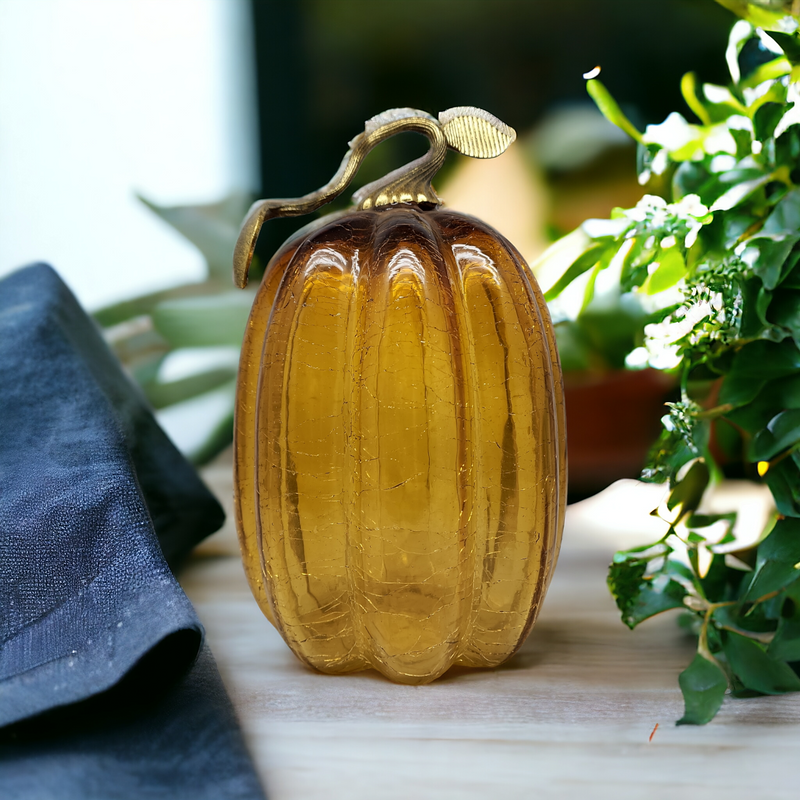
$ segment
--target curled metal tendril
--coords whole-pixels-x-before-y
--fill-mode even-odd
[[[341,194],[349,185],[367,154],[378,144],[396,134],[410,131],[425,134],[431,143],[429,151],[423,156],[359,190],[352,199],[359,209],[368,209],[404,203],[440,205],[441,201],[431,186],[431,181],[444,162],[447,148],[477,158],[491,158],[501,154],[517,138],[514,131],[489,113],[472,107],[457,107],[441,113],[438,120],[425,112],[413,109],[391,109],[366,122],[365,130],[349,143],[350,147],[335,175],[325,186],[300,198],[263,200],[257,201],[248,212],[235,247],[233,264],[234,282],[240,288],[245,288],[257,239],[263,224],[271,218],[299,216],[312,213]]]

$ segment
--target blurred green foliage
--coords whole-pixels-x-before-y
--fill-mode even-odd
[[[760,24],[769,10],[770,35],[742,20],[732,28],[726,55],[732,81],[726,85],[700,84],[691,72],[680,81],[684,98],[697,123],[674,111],[663,123],[637,131],[601,83],[589,80],[589,92],[605,115],[637,140],[639,181],[650,190],[633,209],[615,209],[609,220],[589,220],[570,236],[577,247],[557,246],[543,261],[562,260],[563,274],[546,295],[551,300],[577,281],[583,281],[583,317],[591,312],[596,282],[611,273],[619,297],[635,297],[648,315],[625,362],[632,368],[651,367],[674,372],[681,381],[681,398],[663,419],[664,429],[642,477],[671,483],[666,507],[653,511],[668,527],[660,541],[615,554],[607,583],[629,628],[664,610],[683,608],[698,639],[698,655],[679,678],[687,709],[679,723],[703,724],[712,719],[722,704],[726,685],[737,697],[800,691],[800,605],[800,318],[800,41],[796,19],[784,17],[785,3],[765,2],[727,3]],[[704,514],[699,510],[707,489],[734,460],[750,478],[767,483],[777,509],[756,547],[742,548],[733,536],[736,514]]]
[[[242,291],[233,288],[231,276],[232,254],[241,223],[251,202],[249,195],[235,194],[216,204],[193,206],[161,207],[144,198],[140,198],[150,209],[193,243],[204,256],[208,271],[204,280],[137,297],[99,310],[94,314],[116,354],[138,383],[155,410],[207,398],[222,400],[212,404],[188,456],[197,464],[210,460],[232,440],[233,403],[239,350],[255,290]],[[165,366],[170,356],[191,351],[198,368],[178,378],[169,378]],[[219,358],[219,349],[228,347],[227,357]]]

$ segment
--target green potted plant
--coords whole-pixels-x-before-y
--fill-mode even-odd
[[[638,141],[638,175],[647,193],[633,209],[616,209],[608,220],[591,220],[546,254],[540,267],[563,272],[546,295],[553,302],[566,288],[583,293],[585,308],[591,303],[597,281],[611,276],[621,295],[635,297],[646,313],[639,344],[625,355],[629,369],[654,368],[676,377],[681,396],[670,405],[642,478],[670,484],[665,505],[652,513],[663,517],[667,531],[659,541],[615,554],[607,579],[625,623],[630,627],[671,608],[683,610],[682,621],[697,637],[698,653],[679,678],[687,709],[680,723],[703,724],[714,718],[729,688],[736,697],[800,691],[800,333],[800,41],[792,4],[723,2],[751,18],[734,24],[726,55],[732,79],[729,86],[701,85],[691,72],[680,83],[686,103],[697,123],[676,112],[641,133],[628,121],[604,86],[593,77],[587,89],[604,115]],[[701,503],[708,487],[722,478],[725,470],[767,483],[776,508],[755,546],[742,548],[733,536],[735,513],[701,514]],[[739,58],[745,47],[751,56],[747,68]]]
[[[234,394],[240,347],[254,291],[243,292],[233,288],[230,277],[232,255],[241,222],[253,198],[235,193],[216,204],[162,207],[140,197],[144,204],[197,247],[206,261],[207,271],[204,279],[133,298],[98,310],[94,314],[113,350],[143,391],[159,417],[186,455],[196,464],[206,463],[232,442]],[[171,370],[169,364],[183,357],[183,365]],[[171,426],[173,416],[181,425]]]
[[[625,358],[642,340],[642,330],[648,315],[636,297],[612,284],[599,293],[592,288],[592,296],[577,304],[579,310],[572,315],[559,308],[555,330],[564,376],[567,417],[571,501],[593,495],[618,479],[636,477],[659,430],[659,421],[664,402],[672,398],[675,382],[672,376],[654,369],[625,370]],[[623,429],[616,425],[621,416],[627,421]]]

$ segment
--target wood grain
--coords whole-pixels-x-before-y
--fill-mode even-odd
[[[396,686],[372,671],[340,677],[317,674],[301,665],[258,609],[246,584],[231,523],[197,550],[179,577],[202,619],[269,797],[273,800],[409,798],[612,798],[616,800],[797,798],[798,790],[793,764],[800,741],[800,696],[727,700],[715,721],[702,728],[673,726],[684,710],[676,678],[692,657],[693,645],[668,613],[631,633],[622,625],[605,585],[606,564],[615,548],[649,540],[635,529],[644,514],[659,501],[658,490],[631,482],[569,510],[561,559],[536,628],[518,655],[496,671],[454,669],[430,686]],[[230,509],[230,467],[224,460],[205,472],[208,482]],[[764,498],[736,490],[733,494],[753,507]]]

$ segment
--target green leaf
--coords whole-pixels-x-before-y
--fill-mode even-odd
[[[761,391],[766,383],[766,379],[760,380],[754,379],[750,376],[737,374],[731,374],[725,377],[722,390],[720,394],[720,402],[727,405],[738,406],[743,406],[751,402]]]
[[[653,295],[661,292],[673,286],[686,276],[687,269],[685,260],[680,247],[676,245],[670,248],[660,250],[658,258],[659,262],[658,267],[649,276],[641,288],[646,294]]]
[[[158,353],[149,358],[141,360],[134,366],[129,367],[131,373],[134,379],[140,386],[145,387],[146,384],[154,382],[167,356],[167,353]]]
[[[780,407],[788,409],[795,408],[800,408],[800,373],[774,382],[767,388],[771,396],[764,399],[770,399]]]
[[[636,172],[639,184],[643,186],[650,184],[654,175],[658,177],[669,173],[670,169],[674,167],[668,158],[663,158],[668,153],[658,144],[647,144],[642,141],[637,145],[636,154]],[[658,185],[658,180],[651,182],[654,187]]]
[[[752,135],[748,130],[738,129],[730,129],[729,131],[736,144],[736,158],[740,159],[748,157],[751,153],[752,147]],[[730,115],[726,114],[725,119]]]
[[[775,0],[716,0],[720,4],[729,9],[753,25],[769,31],[780,30],[784,17],[790,13],[790,0],[775,3]],[[731,33],[731,41],[742,26],[746,28],[743,23],[739,22],[734,27]],[[737,42],[738,46],[737,53],[741,49],[742,43]]]
[[[767,425],[770,420],[783,409],[793,409],[800,408],[800,374],[767,383],[761,392],[748,404],[729,412],[725,417],[751,434],[755,434]]]
[[[778,626],[775,634],[769,645],[767,652],[772,658],[785,661],[800,661],[800,579],[786,587],[782,593],[775,599],[779,604]]]
[[[598,243],[593,245],[579,256],[569,267],[553,286],[545,293],[545,300],[550,301],[554,299],[571,283],[578,277],[593,267],[601,259],[605,252],[610,246],[605,243]]]
[[[654,259],[657,248],[653,247],[644,248],[649,237],[643,235],[634,237],[633,242],[623,258],[620,282],[620,286],[623,291],[628,292],[636,286],[640,286],[647,277],[647,265]]]
[[[680,88],[685,101],[689,107],[695,114],[703,125],[711,125],[711,121],[708,112],[698,97],[697,88],[697,81],[695,72],[686,72],[681,80]]]
[[[663,587],[657,589],[658,584],[656,579],[647,578],[640,586],[638,593],[632,603],[628,604],[627,608],[622,617],[624,623],[631,629],[643,621],[665,611],[677,608],[685,608],[683,600],[687,593],[683,585],[673,580],[667,580]]]
[[[133,330],[118,338],[114,338],[111,342],[111,349],[119,360],[127,366],[134,368],[144,362],[150,362],[163,356],[169,351],[168,342],[156,331],[149,327],[139,328],[135,326]]]
[[[738,284],[741,296],[740,336],[744,339],[759,339],[767,323],[764,317],[765,307],[769,305],[769,300],[762,300],[764,293],[771,297],[772,293],[766,290],[761,279],[754,276],[739,279]]]
[[[775,293],[769,308],[769,316],[774,323],[788,330],[794,338],[796,344],[800,344],[800,291],[785,288],[782,284],[780,291]]]
[[[687,463],[697,457],[698,451],[685,438],[679,430],[663,430],[648,454],[646,466],[641,475],[641,480],[648,482],[661,483],[667,480],[672,480],[677,472]]]
[[[740,204],[758,189],[774,179],[771,174],[762,176],[747,181],[739,182],[723,193],[713,204],[710,209],[711,212],[723,211],[727,211],[732,209]]]
[[[635,347],[637,334],[641,332],[644,323],[645,315],[638,303],[623,302],[616,298],[612,302],[602,298],[596,298],[579,316],[577,322],[582,336],[594,355],[595,367],[606,368],[623,369],[626,355]],[[598,364],[601,359],[606,363]]]
[[[188,455],[193,464],[200,466],[210,461],[233,442],[233,404],[231,404],[230,412],[218,420],[209,431],[202,443]]]
[[[174,347],[191,347],[225,345],[240,346],[253,300],[253,293],[242,291],[232,291],[208,297],[185,298],[161,303],[152,312],[152,318],[155,329]]]
[[[617,103],[602,83],[595,79],[587,80],[586,89],[601,112],[608,120],[621,129],[636,141],[641,143],[642,135],[625,116]]]
[[[700,581],[703,594],[708,598],[722,598],[726,596],[726,592],[731,585],[737,586],[746,573],[737,570],[733,570],[726,565],[724,553],[713,553],[711,562],[705,575]],[[694,560],[696,572],[700,573],[693,555],[696,551],[690,550],[688,554],[690,558],[690,562]]]
[[[731,129],[726,123],[729,118],[734,115],[747,115],[747,108],[728,86],[708,83],[704,83],[702,89],[711,118],[717,124],[722,123],[721,127],[729,133]],[[712,131],[706,129],[706,135]]]
[[[694,583],[696,581],[696,577],[690,567],[683,563],[673,559],[667,559],[663,569],[663,573],[672,577],[681,578],[690,583]]]
[[[790,106],[789,104],[778,102],[765,102],[758,107],[753,117],[753,121],[755,138],[763,142],[773,136],[776,126]]]
[[[796,34],[790,34],[777,31],[770,31],[769,35],[778,45],[783,51],[790,63],[794,66],[800,64],[800,41]]]
[[[617,553],[609,569],[607,581],[610,592],[615,599],[622,616],[622,621],[632,629],[636,623],[631,624],[630,620],[634,617],[633,612],[639,592],[647,567],[647,560],[631,559],[617,560],[619,556],[627,556],[623,553]]]
[[[773,294],[763,283],[756,296],[755,310],[761,324],[764,328],[769,327],[770,323],[768,319],[768,312],[773,299]]]
[[[797,117],[800,110],[796,101],[793,107],[779,124],[778,128],[782,131],[774,143],[775,163],[785,165],[795,165],[800,157],[800,125],[796,124],[798,121]]]
[[[592,365],[592,350],[583,331],[577,322],[570,320],[563,320],[554,326],[557,348],[563,373],[584,371],[590,369]]]
[[[691,466],[686,474],[674,487],[670,493],[666,506],[671,510],[680,505],[682,513],[696,510],[700,503],[709,481],[710,476],[708,467],[703,459],[698,459]]]
[[[203,205],[162,207],[141,196],[138,199],[188,239],[201,251],[207,262],[210,274],[218,279],[231,281],[233,254],[240,228],[251,202],[249,195],[236,193],[218,203]]]
[[[796,289],[800,290],[800,250],[795,250],[790,255],[784,267],[784,271],[785,277],[781,280],[782,288],[791,289]]]
[[[733,83],[738,84],[742,77],[740,72],[739,61],[739,55],[743,47],[746,43],[754,34],[753,28],[748,24],[743,21],[735,23],[729,34],[728,43],[726,50],[726,60]],[[716,0],[731,9],[731,3],[737,3],[741,0]]]
[[[592,303],[595,293],[595,286],[598,274],[609,266],[613,250],[609,249],[604,253],[602,257],[592,269],[585,287],[583,298],[579,315],[585,313],[588,306]]]
[[[783,588],[797,579],[800,572],[794,565],[774,560],[768,560],[757,571],[751,582],[743,599],[746,602],[753,602],[766,595]]]
[[[764,478],[772,494],[779,513],[788,517],[800,517],[800,473],[798,467],[792,459],[784,459],[770,466]]]
[[[746,636],[753,634],[763,634],[774,633],[776,626],[776,620],[767,618],[762,612],[770,601],[766,601],[756,606],[748,606],[746,613],[742,613],[742,607],[728,606],[719,607],[714,610],[712,619],[719,629],[728,629]]]
[[[164,301],[190,296],[209,295],[219,292],[223,286],[219,281],[210,280],[198,283],[185,284],[132,298],[100,309],[91,314],[102,327],[110,327],[138,316],[149,314],[155,306]],[[230,278],[223,283],[226,290],[230,290]]]
[[[800,439],[800,409],[792,409],[781,412],[771,419],[767,426],[756,435],[751,444],[749,457],[751,461],[768,461],[787,448],[797,443]]]
[[[756,221],[756,218],[750,213],[740,209],[734,212],[716,216],[715,221],[719,221],[722,231],[721,241],[719,243],[719,247],[725,251],[734,249],[747,233]]]
[[[790,73],[792,68],[791,63],[784,57],[778,56],[772,60],[761,64],[752,70],[745,79],[740,82],[739,89],[750,88],[755,88],[764,82],[770,80],[774,81]],[[784,91],[785,97],[785,87],[780,86]]]
[[[761,278],[766,289],[772,290],[778,285],[784,272],[783,268],[789,255],[797,242],[800,241],[800,236],[782,236],[774,238],[760,234],[747,240],[742,256],[743,260],[751,265],[755,274]]]
[[[767,537],[758,545],[756,567],[754,582],[758,579],[760,574],[764,567],[770,564],[782,564],[794,570],[792,579],[781,583],[780,586],[764,586],[765,590],[759,594],[765,594],[784,587],[798,579],[800,573],[793,567],[800,562],[800,520],[792,519],[782,519],[777,522]]]
[[[769,380],[786,377],[800,372],[800,352],[793,342],[787,340],[779,343],[761,340],[750,342],[739,350],[734,357],[728,377],[736,376],[753,380]],[[731,402],[725,398],[726,387],[722,386],[720,403]]]
[[[685,706],[684,716],[676,723],[680,725],[688,724],[702,725],[711,721],[721,707],[728,684],[725,675],[719,667],[698,653],[687,668],[679,675],[679,684],[683,695]]]
[[[732,524],[736,521],[736,512],[722,514],[700,514],[694,513],[689,516],[685,523],[687,528],[694,529],[708,527],[722,521]]]
[[[776,633],[769,645],[767,653],[771,658],[782,661],[800,661],[800,619],[794,617],[780,619]]]
[[[793,189],[779,200],[765,222],[760,233],[772,236],[797,236],[800,231],[800,189]]]
[[[580,227],[587,236],[595,241],[604,240],[616,240],[621,238],[633,226],[634,222],[625,216],[612,219],[601,219],[591,218],[584,221]]]
[[[701,162],[684,161],[678,165],[672,179],[673,200],[677,201],[690,194],[697,194],[705,205],[710,206],[717,197],[722,193],[717,176],[709,173],[707,165]]]
[[[781,81],[773,81],[765,92],[754,97],[748,105],[748,110],[751,116],[755,118],[762,107],[770,105],[777,104],[785,108],[790,106],[786,103],[787,93],[786,88]],[[773,133],[769,128],[771,117],[765,117],[760,122],[760,129],[754,120],[756,138],[768,145]],[[783,113],[777,115],[776,124],[784,114]]]
[[[703,146],[710,129],[688,123],[682,115],[672,111],[662,123],[648,125],[642,139],[643,143],[650,145],[657,145],[666,150],[671,160],[676,162],[701,159],[704,154]]]
[[[782,594],[783,598],[791,600],[794,606],[792,616],[800,618],[800,579],[785,588]]]
[[[158,409],[175,404],[216,388],[236,377],[236,369],[218,368],[191,375],[178,380],[166,382],[152,381],[144,384],[143,388],[148,399],[154,408]]]
[[[771,658],[760,644],[742,635],[726,630],[723,637],[723,649],[732,670],[746,688],[768,695],[777,695],[800,690],[800,679],[786,663]]]
[[[236,381],[230,381],[215,389],[182,402],[170,406],[157,412],[158,420],[167,431],[174,430],[176,420],[181,420],[183,424],[179,426],[184,437],[178,436],[176,443],[185,455],[195,464],[205,463],[216,455],[232,441],[234,404]],[[186,424],[187,419],[192,421],[191,427]]]
[[[536,276],[543,289],[550,287],[555,280],[560,277],[576,259],[597,244],[583,230],[581,225],[568,234],[555,241],[534,261],[530,265],[531,270]]]

